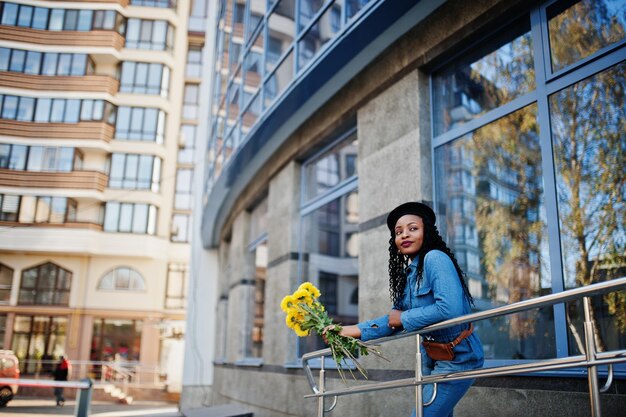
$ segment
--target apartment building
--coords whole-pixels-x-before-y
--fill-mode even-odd
[[[40,360],[54,360],[63,354],[76,361],[122,361],[155,370],[172,387],[180,386],[181,368],[190,244],[193,170],[197,114],[197,90],[200,80],[207,3],[182,0],[136,0],[52,1],[18,0],[0,2],[0,347],[14,350],[22,361],[24,375],[41,372]]]

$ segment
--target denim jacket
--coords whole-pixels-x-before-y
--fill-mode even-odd
[[[402,299],[395,305],[394,309],[402,310],[401,319],[404,330],[409,331],[417,330],[429,325],[470,313],[470,305],[464,294],[457,272],[451,259],[443,252],[439,250],[432,250],[425,255],[422,282],[417,286],[417,267],[420,259],[416,257],[407,269],[407,282]],[[365,341],[388,336],[400,331],[391,329],[388,324],[388,314],[381,317],[359,323],[358,326],[361,331],[361,340]],[[463,324],[425,334],[439,342],[448,342],[453,340],[469,325]]]

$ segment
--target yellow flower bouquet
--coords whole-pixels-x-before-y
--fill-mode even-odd
[[[323,306],[318,300],[321,294],[319,290],[310,282],[305,282],[292,294],[284,297],[281,303],[281,308],[286,314],[286,325],[293,330],[300,337],[308,336],[312,330],[324,338],[329,347],[341,378],[345,381],[343,368],[345,359],[350,359],[358,371],[367,379],[367,372],[357,360],[356,355],[363,355],[374,354],[386,360],[376,346],[368,345],[353,337],[340,335],[341,325],[335,325]],[[356,379],[355,375],[348,366],[349,373]]]

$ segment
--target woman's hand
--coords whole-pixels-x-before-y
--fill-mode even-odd
[[[325,327],[324,328],[322,332],[321,336],[325,343],[328,344],[327,336],[326,336],[328,331],[331,331],[336,329],[336,325],[332,324],[334,325],[329,325]]]
[[[402,311],[393,309],[389,314],[389,318],[388,323],[389,327],[395,330],[396,329],[402,329],[403,326],[401,320],[401,315]]]

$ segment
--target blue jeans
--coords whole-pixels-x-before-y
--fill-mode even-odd
[[[434,374],[445,374],[453,372],[475,369],[482,367],[484,361],[483,354],[482,345],[477,335],[474,333],[464,340],[453,349],[455,353],[455,358],[451,361],[435,361],[428,357],[423,347],[421,347],[422,355],[422,373],[424,376]],[[423,408],[425,417],[453,417],[453,410],[455,406],[468,390],[474,381],[473,379],[446,382],[437,384],[437,395],[435,401],[430,405]],[[423,392],[423,401],[429,401],[432,396],[433,390],[432,384],[424,385]],[[412,417],[417,416],[414,410]]]
[[[443,383],[439,383],[437,387],[437,395],[435,401],[428,406],[423,408],[424,412],[424,417],[453,417],[453,410],[458,401],[462,398],[474,381],[475,380],[462,380],[460,381],[454,381]],[[433,388],[432,384],[424,385],[423,392],[423,397],[424,401],[429,401],[432,396]],[[412,417],[416,417],[416,410],[413,410]]]

